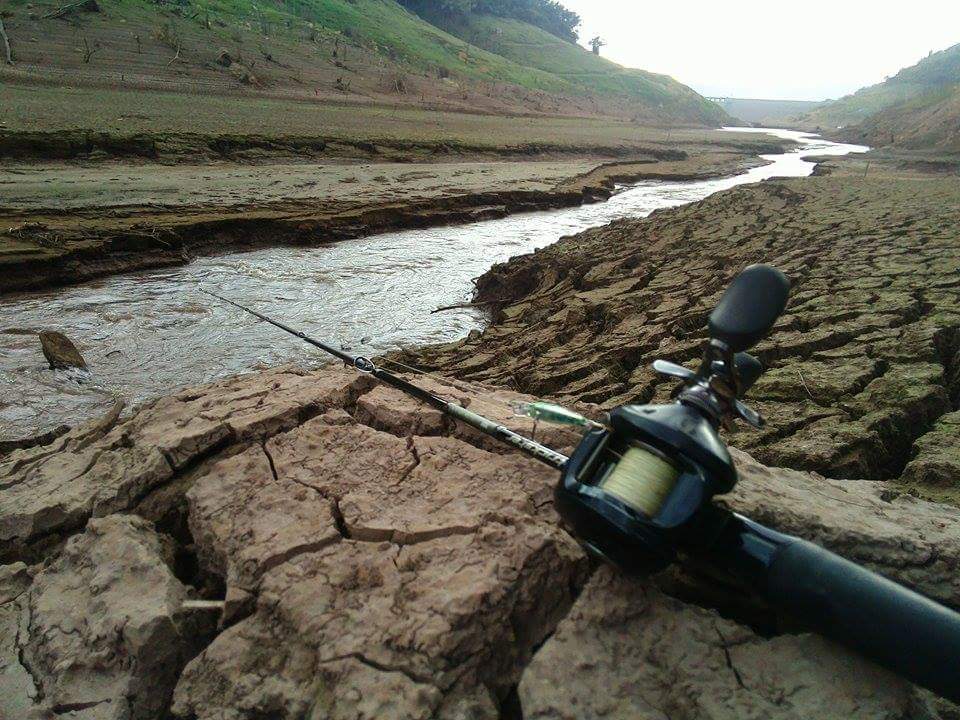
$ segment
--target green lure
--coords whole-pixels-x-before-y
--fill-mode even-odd
[[[537,421],[553,424],[583,427],[594,426],[594,422],[575,412],[552,403],[538,401],[529,403],[513,403],[513,410],[518,415],[529,417]]]

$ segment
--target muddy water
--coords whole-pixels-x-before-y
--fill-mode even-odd
[[[431,314],[433,309],[470,300],[473,279],[498,262],[546,246],[561,237],[620,218],[645,216],[654,210],[696,201],[720,190],[777,176],[808,176],[814,167],[801,156],[856,153],[866,148],[837,144],[789,131],[775,131],[776,135],[804,142],[802,151],[764,157],[772,163],[735,177],[699,182],[643,182],[624,188],[606,203],[555,211],[525,214],[462,226],[390,233],[318,248],[278,248],[199,259],[188,266],[127,274],[64,289],[0,298],[0,441],[30,436],[62,424],[72,424],[97,414],[118,395],[132,405],[182,387],[269,365],[293,362],[308,364],[329,362],[308,346],[229,307],[220,306],[197,291],[200,286],[212,289],[355,353],[374,354],[401,346],[450,341],[484,325],[483,311],[464,309]],[[61,330],[75,340],[90,368],[90,372],[48,370],[34,332],[45,328]]]

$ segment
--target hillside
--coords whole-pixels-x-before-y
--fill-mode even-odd
[[[181,0],[156,3],[149,0],[97,0],[79,4],[10,0],[2,10],[15,64],[0,69],[0,83],[224,95],[456,109],[499,114],[600,115],[659,122],[715,125],[726,119],[722,110],[671,78],[621,68],[526,23],[497,18],[515,34],[549,38],[565,51],[561,62],[540,63],[516,54],[503,55],[480,47],[435,26],[391,0]],[[557,71],[574,60],[591,71],[569,74]]]
[[[960,83],[951,89],[926,95],[876,113],[863,122],[849,129],[845,134],[852,140],[875,147],[893,146],[910,150],[933,150],[945,153],[960,154]]]
[[[536,69],[560,80],[568,91],[576,95],[590,97],[598,113],[613,108],[625,107],[634,101],[636,119],[654,119],[659,115],[699,118],[710,125],[730,120],[716,104],[667,76],[636,69],[626,68],[586,50],[575,43],[563,40],[540,28],[515,19],[477,13],[449,16],[424,12],[424,17],[457,37],[522,66]]]
[[[860,123],[880,112],[902,104],[916,101],[922,106],[936,104],[938,95],[960,84],[960,43],[945,50],[931,54],[916,64],[906,68],[881,83],[864,88],[851,95],[826,104],[801,117],[800,123],[803,127],[832,129]]]

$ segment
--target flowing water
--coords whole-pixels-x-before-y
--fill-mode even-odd
[[[644,181],[623,188],[607,202],[560,210],[523,214],[461,226],[393,232],[316,248],[278,248],[201,258],[184,267],[130,273],[66,288],[0,297],[0,440],[24,437],[92,417],[119,395],[131,405],[191,385],[269,365],[293,362],[308,364],[329,362],[309,346],[197,292],[202,285],[313,335],[361,354],[375,354],[402,346],[452,341],[485,324],[485,313],[473,308],[431,314],[432,309],[469,301],[474,279],[494,264],[553,243],[561,237],[622,218],[644,217],[654,210],[697,201],[717,191],[778,176],[807,176],[815,166],[801,159],[806,155],[840,155],[867,150],[863,147],[833,143],[794,131],[762,131],[804,143],[799,151],[763,157],[771,163],[734,177],[694,182]],[[58,329],[75,340],[91,371],[49,371],[34,332],[44,329]]]

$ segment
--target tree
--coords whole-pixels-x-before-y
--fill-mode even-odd
[[[597,36],[589,41],[589,44],[592,48],[594,54],[599,56],[601,47],[605,47],[607,43],[599,36]]]
[[[577,29],[581,21],[579,15],[567,9],[557,0],[399,0],[400,4],[428,19],[451,20],[475,12],[523,21],[538,27],[562,39],[575,43],[578,37]]]

